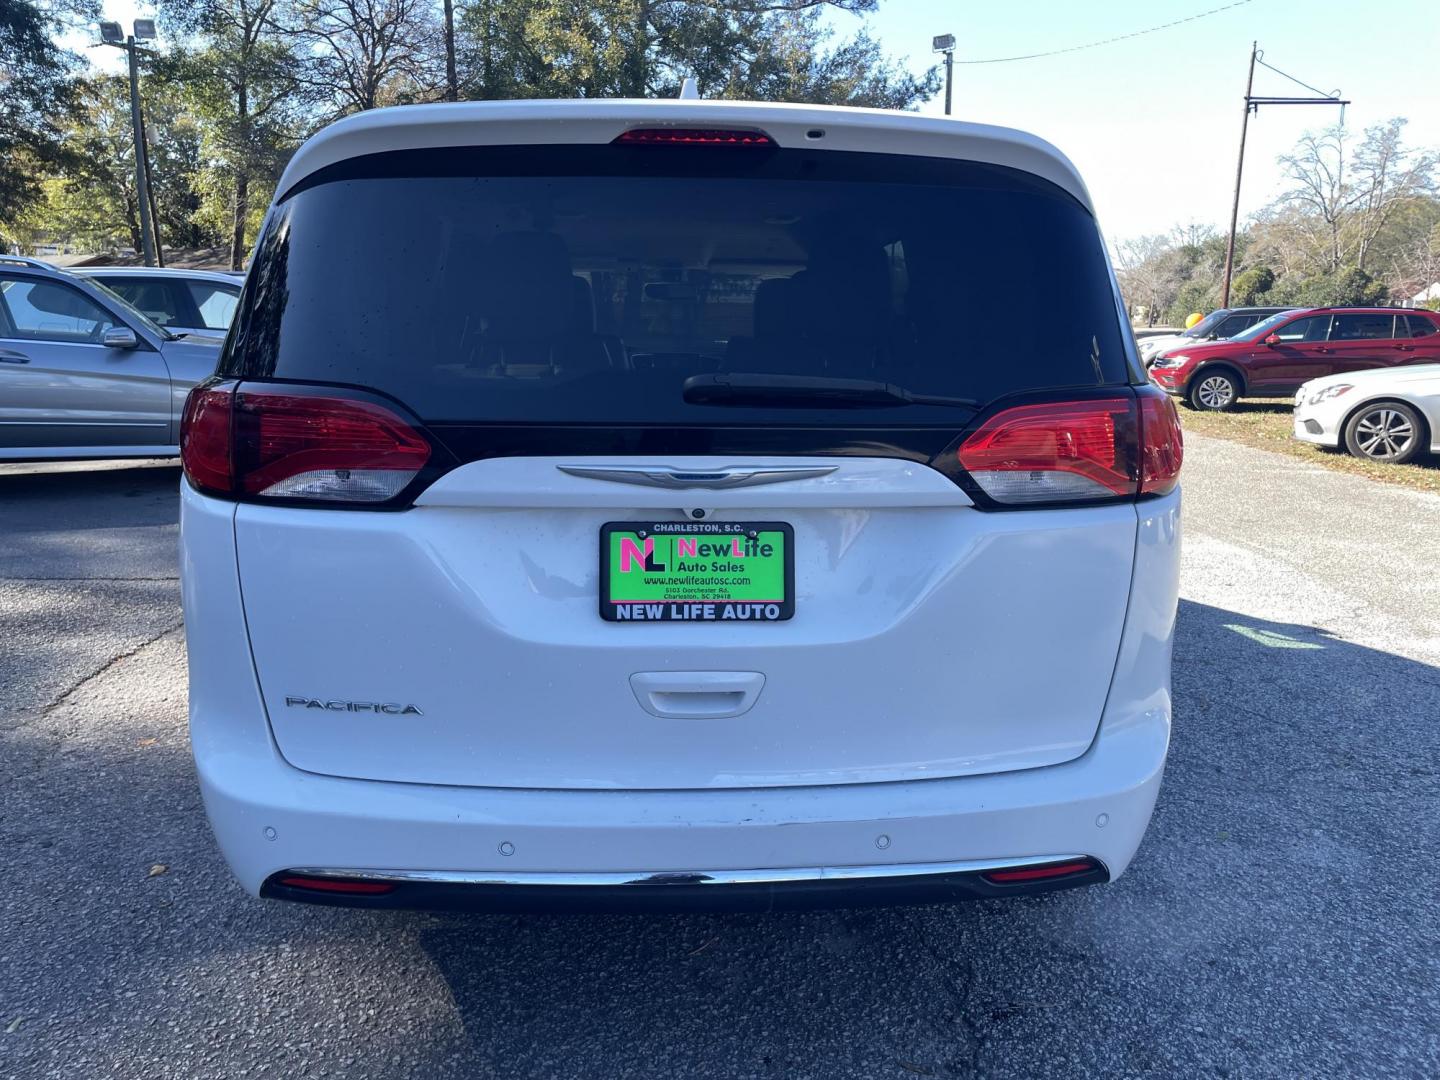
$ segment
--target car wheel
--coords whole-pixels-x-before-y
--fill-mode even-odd
[[[1233,407],[1240,394],[1238,380],[1232,375],[1223,371],[1202,371],[1191,383],[1187,396],[1188,403],[1194,408],[1205,411],[1224,411]]]
[[[1357,457],[1392,463],[1404,463],[1413,459],[1421,450],[1423,424],[1417,412],[1409,406],[1398,402],[1379,402],[1362,407],[1350,418],[1345,429],[1345,444],[1351,454]]]

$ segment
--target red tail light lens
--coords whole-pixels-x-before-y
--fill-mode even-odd
[[[1137,489],[1135,450],[1137,440],[1136,403],[1132,397],[1021,405],[996,413],[964,440],[958,451],[958,462],[987,495],[998,503],[1019,505],[1082,501],[1135,496]]]
[[[1097,869],[1098,864],[1089,858],[1067,862],[1038,866],[1032,866],[986,872],[982,876],[988,881],[994,884],[1015,884],[1067,877],[1089,872]]]
[[[289,387],[261,386],[197,389],[188,400],[182,430],[182,460],[191,482],[201,489],[222,494],[366,504],[387,502],[402,491],[429,461],[432,449],[427,439],[396,412],[376,402]]]
[[[1165,395],[1151,392],[1143,392],[1138,396],[1140,411],[1140,494],[1166,494],[1177,486],[1183,460],[1183,432],[1174,401]]]
[[[233,397],[233,386],[197,387],[188,395],[182,417],[180,433],[181,462],[187,477],[196,488],[207,491],[229,493],[232,488],[231,455],[231,432]]]
[[[318,891],[359,895],[378,895],[392,892],[396,887],[395,883],[333,878],[318,878],[298,876],[287,876],[279,879],[279,884],[289,887]]]
[[[752,147],[775,147],[775,141],[764,132],[751,130],[664,128],[639,128],[625,131],[612,142],[621,145],[690,145]]]
[[[242,493],[280,498],[323,499],[352,502],[384,502],[405,488],[429,459],[431,450],[425,438],[394,412],[375,403],[345,398],[293,394],[276,389],[247,390],[237,395],[234,444],[239,486]]]

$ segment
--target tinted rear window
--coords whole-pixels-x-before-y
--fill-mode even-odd
[[[550,147],[407,152],[357,159],[321,174],[284,200],[272,215],[252,269],[242,326],[223,368],[228,374],[361,385],[393,395],[428,421],[643,424],[823,423],[837,412],[686,404],[680,388],[689,375],[719,372],[806,374],[885,380],[919,393],[992,399],[1024,390],[1121,384],[1128,380],[1121,330],[1102,245],[1093,218],[1069,194],[1029,174],[975,163],[834,152],[656,147]],[[886,422],[937,422],[944,409],[915,406],[884,412]],[[879,410],[842,410],[849,421]]]

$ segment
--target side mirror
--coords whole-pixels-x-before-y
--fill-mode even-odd
[[[123,350],[131,350],[138,347],[139,341],[134,331],[127,327],[119,326],[112,326],[104,331],[102,338],[102,344],[107,348]]]
[[[1263,343],[1269,346],[1275,346],[1281,343],[1281,339],[1278,335],[1272,333],[1265,338]]]

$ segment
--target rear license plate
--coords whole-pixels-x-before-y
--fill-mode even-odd
[[[621,622],[678,621],[782,621],[794,615],[793,576],[793,526],[780,522],[608,522],[600,528],[600,614],[605,620]]]

